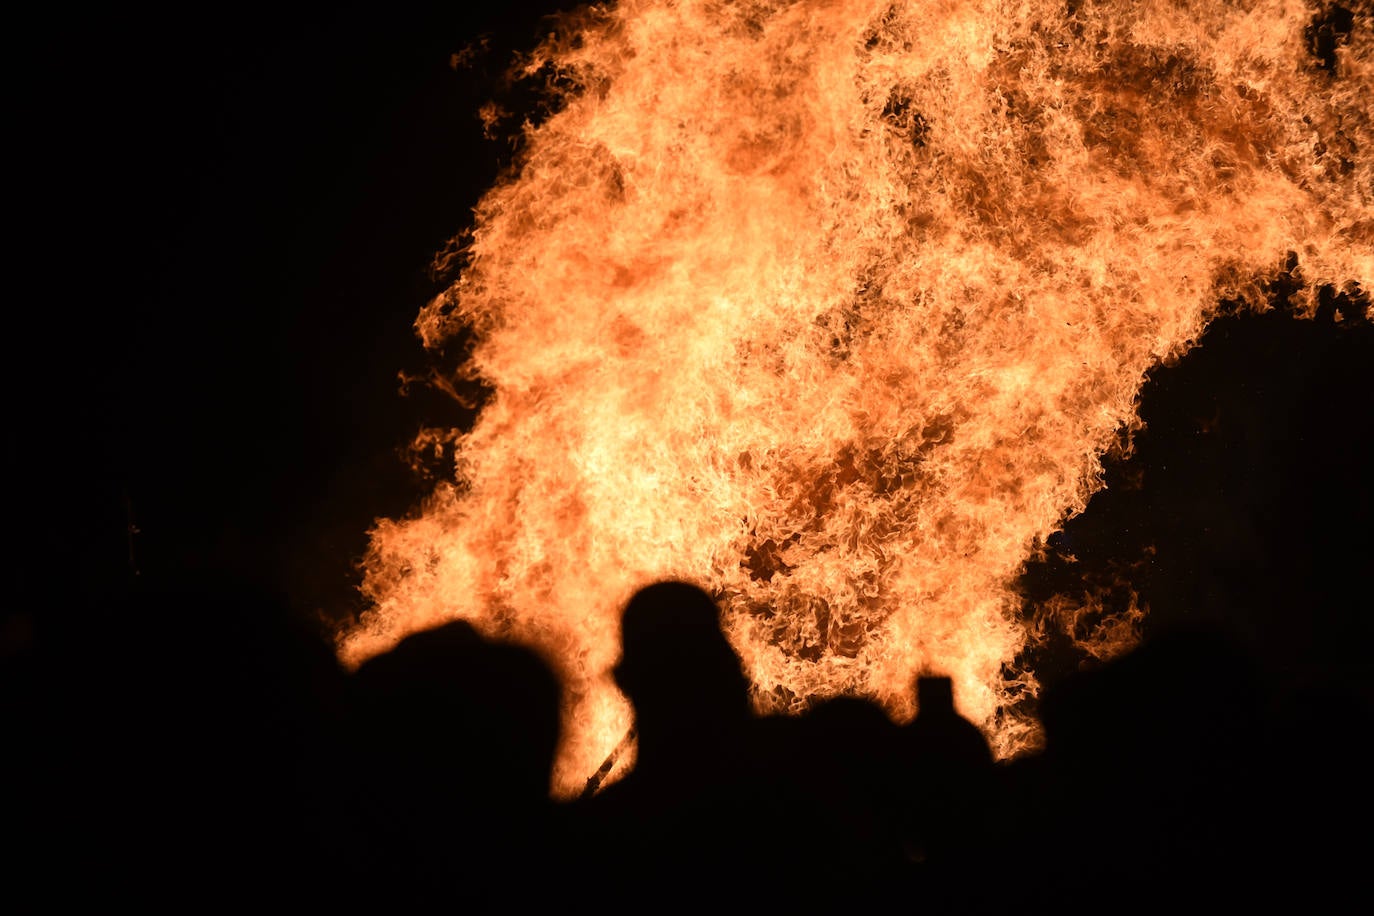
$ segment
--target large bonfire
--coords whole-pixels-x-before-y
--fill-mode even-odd
[[[628,0],[578,11],[522,63],[527,75],[563,86],[557,113],[526,129],[519,167],[486,194],[462,243],[456,283],[421,312],[417,327],[427,347],[471,333],[469,372],[492,392],[472,429],[424,434],[453,444],[452,474],[411,517],[376,523],[363,586],[372,607],[340,640],[344,660],[357,663],[415,630],[455,617],[544,649],[562,670],[570,696],[554,792],[574,793],[625,734],[631,715],[607,676],[618,654],[618,613],[634,589],[667,575],[698,581],[719,595],[729,636],[745,661],[760,711],[795,711],[814,698],[850,692],[878,699],[898,719],[912,714],[917,672],[952,675],[962,714],[982,724],[1004,756],[1034,741],[1034,724],[1008,712],[1010,695],[1036,689],[1033,673],[1014,664],[1031,639],[1014,584],[1035,544],[1083,507],[1100,483],[1101,458],[1135,422],[1135,402],[1147,370],[1188,350],[1223,300],[1264,308],[1263,285],[1294,252],[1311,294],[1318,286],[1374,283],[1374,204],[1371,39],[1368,26],[1318,30],[1326,11],[1296,0],[1152,0],[1106,3],[1035,0]],[[1097,653],[1130,645],[1133,620],[1093,630]]]

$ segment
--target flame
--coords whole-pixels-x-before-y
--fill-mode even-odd
[[[667,575],[699,581],[720,596],[729,636],[747,665],[760,711],[797,711],[813,698],[850,692],[878,699],[898,720],[913,713],[915,674],[933,670],[953,677],[961,713],[983,725],[1004,757],[1034,741],[1034,724],[1005,714],[1011,692],[1035,689],[1034,675],[1012,664],[1030,639],[1015,581],[1036,543],[1081,509],[1101,483],[1101,458],[1132,426],[1145,372],[1188,351],[1224,299],[1264,309],[1263,284],[1293,251],[1308,282],[1296,308],[1311,314],[1318,286],[1374,282],[1374,192],[1369,161],[1374,80],[1367,27],[1338,36],[1325,69],[1314,56],[1311,26],[1321,10],[1296,0],[1145,0],[1138,2],[803,0],[631,0],[581,10],[524,61],[526,71],[568,87],[556,113],[526,130],[519,168],[485,193],[462,245],[459,278],[417,318],[426,347],[473,334],[468,372],[492,391],[471,430],[456,431],[453,473],[411,517],[376,522],[362,585],[371,609],[339,639],[342,659],[355,664],[413,631],[457,616],[546,650],[570,689],[554,794],[573,795],[627,732],[631,713],[607,676],[618,655],[618,613],[635,589]],[[1114,643],[1129,644],[1131,627],[1108,628]]]

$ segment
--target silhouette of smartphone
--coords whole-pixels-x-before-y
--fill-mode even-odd
[[[953,699],[952,680],[949,676],[922,675],[917,678],[917,694],[918,714],[940,711],[954,711]]]

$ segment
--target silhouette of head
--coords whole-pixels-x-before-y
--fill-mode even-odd
[[[736,653],[721,631],[718,606],[709,594],[696,585],[680,581],[662,581],[643,588],[630,599],[622,618],[622,658],[613,673],[617,684],[635,707],[637,727],[642,739],[656,740],[659,734],[667,735],[746,718],[749,713],[748,683]]]
[[[352,675],[353,738],[358,770],[365,777],[356,788],[371,871],[357,885],[368,908],[429,910],[456,900],[480,912],[497,911],[489,895],[509,896],[528,857],[542,856],[552,767],[560,731],[561,683],[542,655],[528,647],[484,637],[468,621],[453,621],[408,635],[387,652],[367,660]]]
[[[529,647],[485,639],[467,621],[452,621],[409,635],[390,651],[366,661],[354,675],[364,725],[389,758],[396,760],[410,773],[409,783],[428,792],[444,785],[461,794],[482,785],[485,794],[537,798],[547,794],[560,727],[561,684],[545,660]]]

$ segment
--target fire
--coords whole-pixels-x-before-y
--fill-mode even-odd
[[[372,607],[339,641],[342,658],[357,663],[415,630],[455,617],[544,648],[561,668],[571,695],[554,793],[574,794],[628,731],[630,711],[607,677],[618,653],[618,613],[635,588],[668,575],[698,581],[720,596],[730,637],[745,660],[760,710],[795,711],[815,697],[851,692],[877,698],[898,719],[912,714],[914,675],[929,670],[953,676],[961,713],[982,724],[1003,756],[1034,741],[1034,724],[1006,714],[1010,692],[1035,689],[1034,675],[1011,664],[1031,639],[1014,583],[1036,543],[1081,509],[1100,484],[1101,458],[1135,422],[1135,401],[1147,369],[1187,352],[1224,298],[1263,309],[1262,283],[1296,252],[1312,311],[1317,287],[1374,282],[1374,186],[1369,158],[1374,75],[1367,25],[1340,34],[1320,67],[1311,26],[1321,10],[1294,0],[1152,0],[1111,3],[1013,0],[630,0],[580,11],[526,59],[525,69],[569,87],[555,115],[527,129],[520,166],[480,201],[455,283],[421,312],[416,326],[426,347],[472,332],[469,372],[493,392],[470,431],[453,431],[454,472],[412,517],[377,521],[362,585]],[[1112,631],[1118,650],[1132,639],[1127,625]]]

